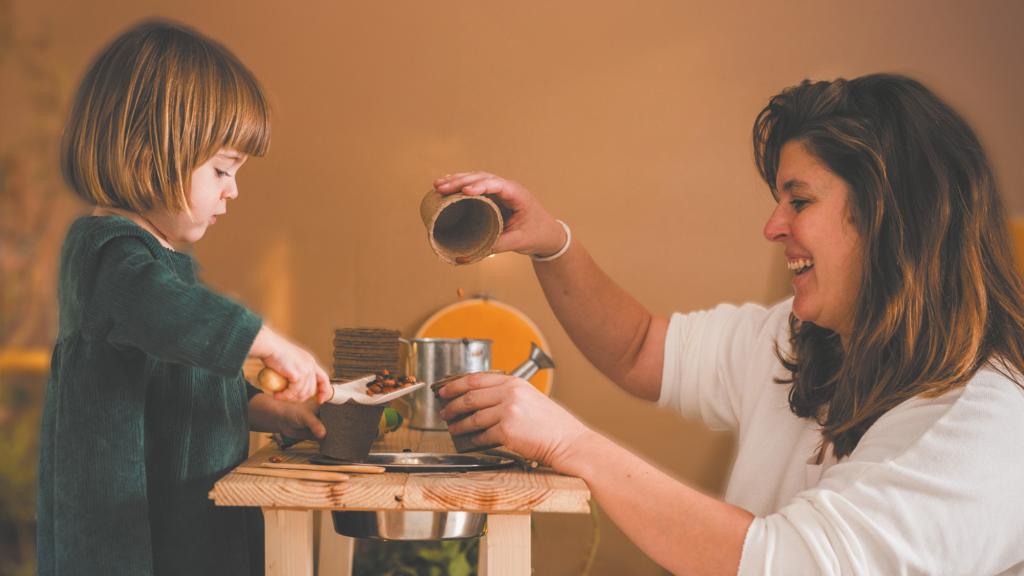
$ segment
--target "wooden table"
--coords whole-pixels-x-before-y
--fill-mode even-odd
[[[217,506],[260,506],[265,514],[266,576],[285,575],[350,574],[353,539],[335,534],[330,514],[323,512],[334,510],[413,510],[482,512],[487,514],[487,534],[481,541],[479,574],[492,576],[531,574],[530,515],[534,512],[569,513],[589,513],[590,492],[582,480],[541,469],[528,471],[518,466],[498,470],[458,473],[410,473],[350,474],[348,480],[336,483],[249,475],[231,472],[215,484],[209,496]],[[416,452],[453,453],[454,449],[448,432],[425,432],[403,428],[387,435],[373,446],[374,452],[400,452],[406,449]],[[316,453],[316,444],[304,442],[283,451],[271,444],[255,454],[242,465],[258,465],[274,456],[288,460],[304,459]]]

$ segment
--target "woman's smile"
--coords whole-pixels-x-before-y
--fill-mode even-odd
[[[787,265],[789,270],[798,276],[810,270],[813,266],[813,260],[806,258],[798,258],[789,260]]]

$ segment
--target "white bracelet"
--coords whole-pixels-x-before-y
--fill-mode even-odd
[[[534,261],[541,262],[549,262],[559,258],[567,252],[571,244],[572,236],[571,230],[565,222],[556,219],[556,222],[562,226],[566,233],[566,239],[562,247],[558,251],[551,255],[542,257],[535,255],[531,255],[531,257]]]

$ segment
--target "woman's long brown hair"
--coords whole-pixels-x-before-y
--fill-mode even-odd
[[[755,121],[753,136],[757,168],[774,193],[780,153],[785,142],[800,141],[850,186],[849,208],[865,249],[853,328],[845,346],[834,332],[791,316],[791,350],[778,355],[791,376],[778,382],[790,385],[790,409],[801,418],[815,418],[822,427],[821,459],[831,443],[837,459],[850,455],[867,429],[886,412],[914,396],[937,396],[966,383],[987,363],[1021,385],[1024,372],[1024,288],[1014,264],[1005,214],[987,158],[976,135],[956,112],[920,83],[898,75],[872,75],[849,80],[803,83],[774,96]]]

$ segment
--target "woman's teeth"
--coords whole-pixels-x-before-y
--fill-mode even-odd
[[[786,263],[789,270],[794,272],[799,275],[814,266],[813,260],[804,258],[799,258],[801,259],[790,260]]]

